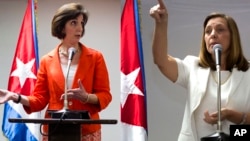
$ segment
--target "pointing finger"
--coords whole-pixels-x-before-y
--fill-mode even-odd
[[[166,9],[165,5],[163,1],[164,0],[158,0],[159,5],[160,7],[158,8],[162,9]]]

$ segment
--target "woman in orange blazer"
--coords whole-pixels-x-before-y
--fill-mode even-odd
[[[23,104],[27,113],[29,113],[43,110],[48,105],[45,115],[46,118],[50,117],[47,110],[60,110],[65,108],[64,102],[65,94],[65,79],[69,56],[68,49],[72,47],[75,49],[75,54],[73,57],[68,75],[67,92],[68,104],[66,109],[73,110],[88,110],[91,119],[99,119],[99,112],[108,106],[112,99],[109,83],[109,77],[105,62],[102,53],[86,46],[79,42],[80,38],[84,35],[84,28],[88,20],[88,14],[82,5],[75,3],[68,3],[59,8],[52,20],[52,35],[62,41],[57,47],[47,54],[42,57],[37,75],[37,79],[34,91],[31,96],[26,96],[11,92],[1,90],[0,93],[5,95],[5,97],[1,99],[12,100],[15,102]],[[82,128],[81,141],[101,141],[101,124],[91,124],[87,125],[85,124]],[[47,136],[43,136],[43,141],[47,140]]]

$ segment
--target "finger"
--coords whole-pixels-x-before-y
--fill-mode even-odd
[[[204,120],[205,118],[207,122],[210,118],[209,112],[207,111],[205,111],[204,114]]]
[[[218,112],[215,112],[210,115],[210,116],[216,118],[218,116]]]
[[[65,94],[62,94],[60,98],[60,100],[63,100],[65,96]]]
[[[83,85],[82,84],[80,79],[78,79],[78,84],[80,89],[85,93],[86,93],[86,91]]]
[[[68,92],[67,94],[63,94],[61,95],[60,100],[61,100],[65,99],[66,95],[67,95],[68,100],[69,99],[73,97],[74,96],[72,92]]]
[[[82,84],[80,79],[78,79],[78,84],[80,89],[84,89],[83,85]]]
[[[205,111],[204,114],[205,117],[209,117],[210,116],[208,111]]]
[[[166,7],[163,1],[164,0],[158,0],[159,5],[160,7],[158,8],[162,9],[165,9]]]
[[[208,117],[204,117],[203,120],[207,123],[211,124]]]
[[[204,116],[203,120],[206,122],[211,124],[211,118],[208,111],[206,111],[205,113],[204,111]]]
[[[160,14],[164,12],[162,12],[160,11],[164,11],[159,9],[159,4],[155,6],[150,9],[150,16],[152,17],[157,21],[161,21],[161,19]]]
[[[8,91],[3,89],[0,89],[0,93],[3,94],[7,94]]]

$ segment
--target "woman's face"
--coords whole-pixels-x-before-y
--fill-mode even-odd
[[[65,36],[64,40],[70,41],[72,43],[78,43],[81,37],[82,37],[83,29],[84,31],[83,25],[84,27],[84,22],[83,15],[79,15],[76,19],[72,19],[66,22],[64,30],[65,32]]]
[[[230,45],[230,31],[229,31],[227,23],[225,19],[220,17],[216,17],[218,18],[213,18],[208,21],[206,26],[205,29],[204,39],[206,44],[207,51],[212,54],[213,54],[213,46],[216,44],[221,44],[222,48],[222,53],[223,53],[227,52]]]

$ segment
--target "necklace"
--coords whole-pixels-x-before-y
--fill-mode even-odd
[[[62,47],[59,47],[59,54],[61,54],[66,57],[70,56],[68,55],[68,51],[63,49]],[[80,52],[80,48],[79,46],[76,50],[75,54],[79,52]]]
[[[229,71],[220,71],[222,72],[221,75],[221,85],[225,84],[230,77],[231,76],[231,72]],[[210,73],[212,74],[212,77],[217,84],[218,84],[217,75],[217,73],[215,72]]]

